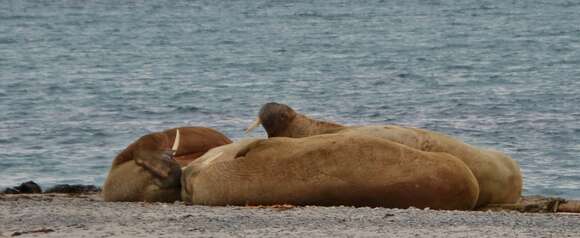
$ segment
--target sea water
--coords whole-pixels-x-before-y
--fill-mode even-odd
[[[312,117],[347,124],[395,124],[419,127],[446,133],[477,146],[502,150],[519,162],[524,176],[524,193],[580,198],[580,2],[572,0],[532,0],[528,1],[478,0],[313,1],[309,0],[287,1],[187,1],[183,0],[135,1],[85,1],[67,0],[45,1],[1,0],[0,5],[0,187],[13,186],[30,179],[46,186],[62,183],[102,184],[112,160],[119,151],[144,134],[180,126],[202,126],[215,128],[235,140],[246,136],[242,130],[255,118],[261,105],[271,101],[284,103]],[[261,128],[247,136],[265,137]]]

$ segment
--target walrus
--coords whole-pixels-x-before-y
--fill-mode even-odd
[[[471,210],[476,204],[479,191],[477,180],[469,169],[461,160],[447,153],[424,152],[384,139],[356,134],[348,135],[331,134],[300,138],[249,139],[212,149],[182,170],[182,200],[197,205],[272,205],[279,204],[333,206],[340,205],[397,208],[406,208],[410,207],[453,210]]]
[[[136,201],[159,202],[172,202],[180,199],[181,183],[180,185],[181,168],[185,166],[212,148],[231,143],[227,137],[214,129],[199,127],[181,127],[153,133],[143,136],[131,144],[116,156],[112,163],[111,168],[102,189],[102,194],[105,201]]]
[[[515,203],[521,198],[522,184],[522,177],[518,163],[506,155],[494,150],[477,148],[444,134],[423,129],[393,125],[377,126],[346,126],[335,123],[312,119],[295,111],[287,105],[275,103],[266,103],[260,110],[258,118],[246,131],[250,131],[261,124],[266,131],[269,137],[287,137],[300,138],[315,135],[335,133],[342,134],[362,134],[390,140],[425,152],[442,152],[450,154],[462,160],[471,170],[479,182],[480,192],[477,207],[493,204],[504,204]]]

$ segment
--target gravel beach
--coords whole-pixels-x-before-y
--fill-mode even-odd
[[[300,207],[283,206],[271,207],[215,207],[186,205],[180,202],[171,204],[153,203],[106,203],[96,194],[73,195],[65,194],[20,194],[14,195],[2,194],[0,198],[0,237],[193,237],[580,237],[580,215],[563,213],[553,214],[546,213],[435,211],[431,210],[339,207],[318,207],[314,206]]]

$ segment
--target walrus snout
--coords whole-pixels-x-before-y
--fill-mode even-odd
[[[173,151],[169,150],[163,150],[159,151],[141,151],[137,152],[134,159],[135,163],[151,173],[155,177],[164,180],[174,176],[177,170],[181,171],[181,166],[174,160],[172,155]]]
[[[161,188],[180,188],[181,186],[181,178],[182,170],[180,165],[176,163],[172,163],[168,166],[170,171],[168,176],[164,178],[155,177],[153,181],[154,181],[155,184]]]

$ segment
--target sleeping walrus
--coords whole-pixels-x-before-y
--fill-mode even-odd
[[[347,135],[330,134],[301,138],[246,139],[239,142],[212,149],[182,170],[182,200],[197,205],[269,205],[280,204],[333,206],[337,205],[400,208],[416,207],[420,208],[469,210],[475,207],[479,191],[477,181],[467,166],[457,158],[446,153],[423,152],[385,139],[355,134]]]
[[[385,139],[402,144],[418,150],[429,152],[445,152],[462,160],[471,170],[477,179],[480,190],[477,207],[489,204],[497,204],[514,203],[518,201],[521,195],[522,187],[522,177],[517,162],[501,152],[474,147],[452,137],[439,133],[422,129],[390,125],[384,126],[344,126],[339,124],[312,119],[295,111],[287,105],[275,103],[267,103],[261,108],[258,118],[246,131],[249,131],[262,124],[269,137],[290,137],[297,138],[329,133],[350,134],[361,134]]]
[[[179,200],[181,187],[180,182],[181,168],[205,153],[212,148],[231,143],[227,137],[213,129],[200,127],[185,127],[171,129],[146,135],[140,138],[117,155],[113,162],[107,178],[101,191],[105,201],[134,201],[167,202]]]

